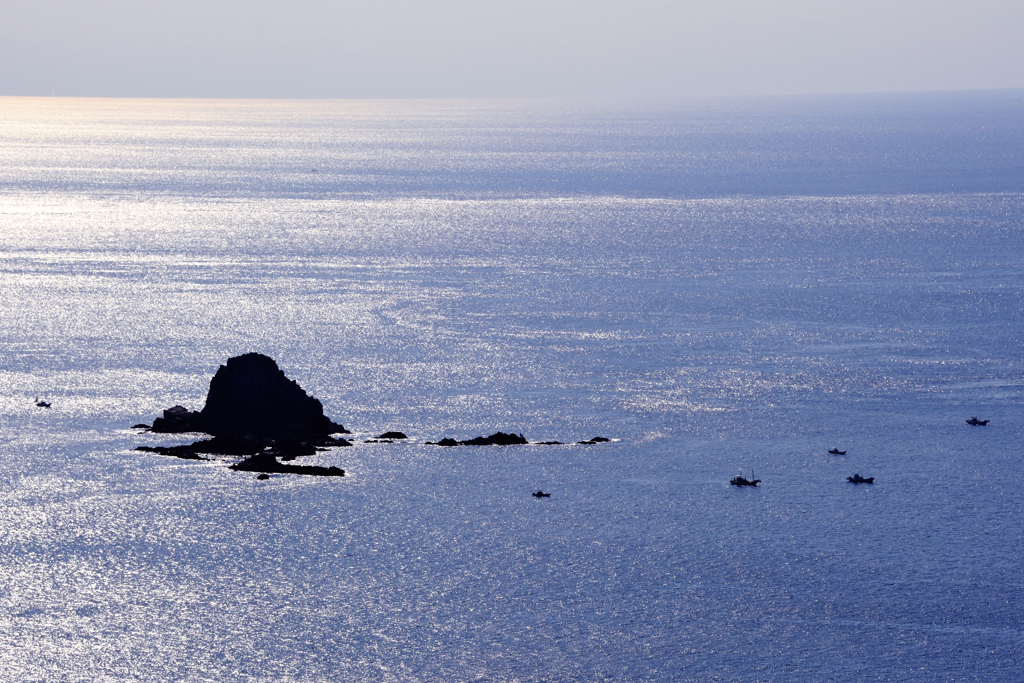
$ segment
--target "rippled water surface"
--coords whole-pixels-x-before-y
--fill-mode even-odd
[[[1024,667],[1024,451],[1024,95],[984,94],[697,103],[128,101],[0,98],[0,679],[27,681],[808,681],[1016,681]],[[136,452],[134,447],[186,441],[129,429],[175,404],[201,409],[210,377],[227,358],[250,350],[268,354],[356,436],[357,444],[307,459],[347,470],[344,480],[280,475],[265,482],[227,468],[230,458],[198,463]],[[534,441],[613,438],[608,444],[443,449],[423,442],[499,431],[521,432]],[[367,444],[364,440],[392,428],[408,433],[412,444]],[[763,482],[755,489],[730,487],[731,476],[752,471]],[[876,477],[873,486],[846,483],[854,472]]]

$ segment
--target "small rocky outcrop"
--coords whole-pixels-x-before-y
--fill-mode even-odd
[[[528,444],[527,439],[521,434],[508,434],[501,432],[497,432],[487,437],[478,437],[465,441],[459,441],[460,445],[482,446],[491,445],[524,445]]]
[[[201,414],[197,411],[190,411],[179,404],[163,411],[163,416],[155,419],[150,431],[161,433],[177,433],[198,432],[202,431],[200,422]],[[137,427],[145,427],[145,425],[137,425]]]
[[[187,445],[171,446],[167,447],[159,446],[142,446],[136,447],[136,451],[148,452],[188,460],[210,460],[201,456],[199,451],[194,448],[196,444],[185,444]]]
[[[406,443],[408,438],[404,433],[396,431],[388,431],[377,437],[365,440],[365,443],[374,444],[391,444],[397,442],[395,441]]]
[[[274,473],[306,475],[310,476],[345,477],[345,471],[335,466],[324,467],[320,466],[301,466],[285,464],[277,460],[271,453],[260,453],[251,456],[240,462],[231,465],[230,469],[238,471],[255,472],[266,474]]]
[[[482,436],[467,440],[459,441],[452,438],[445,438],[435,442],[426,441],[426,445],[435,445],[448,447],[461,446],[511,445],[526,445],[530,443],[522,434],[508,434],[501,432],[496,433],[486,437]],[[575,442],[582,445],[591,445],[609,442],[608,438],[596,436],[588,440]],[[566,445],[556,440],[536,442],[532,445]]]
[[[457,441],[451,438],[445,438],[437,442],[425,442],[430,445],[449,446],[475,446],[498,445],[525,445],[529,443],[525,437],[521,434],[508,434],[501,432],[496,433],[486,437],[482,436],[467,440],[461,441]]]

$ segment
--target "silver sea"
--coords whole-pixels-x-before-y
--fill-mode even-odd
[[[1024,92],[680,102],[99,100],[0,98],[0,677],[20,681],[1015,681],[1024,667],[1024,352]],[[201,409],[209,380],[226,358],[250,351],[266,353],[355,434],[356,446],[319,453],[306,462],[344,467],[345,479],[256,475],[228,470],[231,459],[192,462],[133,451],[190,439],[131,430],[174,404]],[[439,448],[423,442],[500,431],[567,445]],[[365,444],[387,429],[406,432],[411,444]],[[761,478],[757,488],[730,487],[733,475]],[[847,483],[853,473],[875,478],[872,486]],[[571,445],[598,435],[611,443]]]

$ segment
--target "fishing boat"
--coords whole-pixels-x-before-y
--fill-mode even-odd
[[[745,479],[742,475],[738,475],[730,480],[730,485],[741,486],[756,486],[761,480],[753,478],[753,471],[751,480]]]
[[[836,455],[844,455],[848,452],[846,451],[841,451],[836,448],[833,448],[828,451],[829,454]]]
[[[538,491],[531,494],[534,497],[541,498],[545,497],[549,497],[552,495],[549,493],[545,493],[541,490],[538,490]]]
[[[965,421],[968,424],[974,426],[986,426],[989,422],[989,420],[978,420],[977,417],[973,417]]]
[[[874,477],[866,478],[862,477],[859,473],[855,473],[853,476],[847,477],[847,481],[851,483],[857,484],[864,483],[869,484],[873,484]]]

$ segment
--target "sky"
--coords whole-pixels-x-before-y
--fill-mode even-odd
[[[417,1],[225,0],[0,0],[0,95],[287,98],[616,97],[645,98],[1024,88],[1024,0],[724,0],[706,1],[630,0]]]

